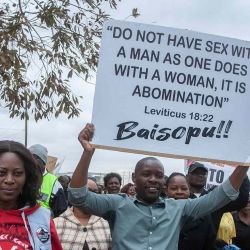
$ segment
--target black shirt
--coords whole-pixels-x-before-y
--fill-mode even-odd
[[[238,215],[238,213],[233,213],[234,223],[235,221],[236,234],[236,238],[233,238],[233,243],[237,246],[241,248],[241,250],[250,250],[250,225],[248,225],[241,221]]]

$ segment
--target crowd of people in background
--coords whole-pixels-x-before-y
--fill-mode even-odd
[[[238,166],[227,181],[221,185],[210,190],[205,189],[208,174],[208,170],[202,163],[194,161],[189,167],[187,174],[175,172],[167,177],[164,173],[164,167],[158,159],[153,157],[147,157],[140,160],[136,165],[132,178],[132,182],[122,185],[122,177],[117,173],[107,173],[103,180],[103,184],[96,182],[95,178],[88,176],[88,170],[94,153],[94,149],[90,142],[94,132],[93,124],[88,124],[80,133],[78,138],[83,148],[83,153],[77,166],[72,176],[63,175],[58,177],[47,171],[45,166],[48,160],[48,152],[45,146],[37,144],[27,148],[20,143],[12,141],[0,141],[0,249],[13,249],[92,250],[139,250],[143,249],[170,250],[250,250],[250,183],[246,174],[248,167]]]

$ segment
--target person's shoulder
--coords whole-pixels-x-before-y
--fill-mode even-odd
[[[52,173],[48,171],[45,173],[51,176],[53,176],[57,178],[57,176]]]
[[[123,198],[124,198],[133,199],[129,197],[128,196],[128,195],[124,193],[119,193],[117,194]]]
[[[32,206],[31,207],[28,203],[25,207],[24,206],[21,210],[25,212],[26,215],[30,215],[36,213],[43,213],[45,214],[50,213],[50,210],[44,207],[37,203],[36,205]]]
[[[66,224],[68,225],[70,222],[72,226],[73,224],[77,225],[79,224],[78,220],[73,213],[73,207],[68,207],[66,211],[65,211],[57,217],[55,218],[53,218],[54,224],[55,222],[56,227],[64,227],[64,224]]]
[[[55,224],[56,227],[64,221],[65,221],[65,218],[60,216],[59,217],[53,218],[53,220]]]
[[[235,212],[231,212],[232,216],[235,221],[239,220],[238,213],[237,211],[233,211]]]
[[[59,179],[55,179],[54,186],[53,184],[53,189],[52,193],[55,194],[60,190],[63,192],[63,188],[61,184],[58,180]]]
[[[50,220],[51,216],[51,211],[47,208],[44,207],[39,204],[36,205],[32,207],[26,208],[24,211],[26,215],[27,215],[30,220],[34,221],[38,221],[43,224],[45,224]]]
[[[183,206],[187,203],[189,199],[179,199],[177,200],[173,198],[164,198],[163,201],[164,202],[166,206],[171,206],[176,207]]]
[[[49,177],[54,179],[57,180],[58,180],[58,177],[55,175],[49,172],[48,171],[45,175],[49,176]]]
[[[108,220],[106,220],[103,218],[92,214],[90,218],[89,223],[95,224],[97,222],[101,223],[103,226],[108,226],[109,228],[109,225],[107,221]]]
[[[130,199],[127,194],[123,193],[119,193],[115,194],[99,194],[105,197],[106,196],[110,197],[112,200],[112,198],[117,199]]]
[[[178,199],[178,200],[173,198],[165,197],[166,198],[161,198],[161,201],[167,203],[178,203],[180,201],[184,200],[184,201],[187,199]]]
[[[66,210],[57,217],[55,218],[67,218],[71,216],[73,216],[73,214],[72,207],[68,207]]]
[[[110,231],[110,227],[108,221],[103,218],[100,218],[100,222],[104,230],[105,229],[107,230]]]
[[[43,207],[44,206],[39,205],[38,209],[34,212],[39,212],[43,213],[47,215],[51,215],[51,211],[47,208]]]

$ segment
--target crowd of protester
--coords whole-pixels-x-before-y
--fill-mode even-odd
[[[94,152],[94,148],[90,142],[94,133],[94,128],[93,124],[88,124],[79,134],[79,141],[83,148],[82,155],[72,177],[66,175],[58,177],[48,172],[45,167],[48,160],[48,149],[39,143],[27,148],[20,143],[12,141],[0,141],[0,249],[12,249],[93,250],[139,250],[144,249],[155,250],[250,250],[250,183],[246,174],[248,167],[238,166],[227,180],[221,185],[210,190],[205,189],[208,173],[207,168],[201,163],[195,161],[189,166],[187,174],[175,172],[167,177],[164,173],[164,166],[157,158],[147,157],[140,160],[136,165],[132,178],[133,182],[122,185],[122,177],[117,173],[109,173],[103,178],[104,187],[94,179],[88,176],[88,171]]]

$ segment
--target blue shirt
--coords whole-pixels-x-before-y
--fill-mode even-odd
[[[175,200],[173,199],[161,199],[153,204],[149,205],[142,202],[135,198],[131,199],[125,194],[98,194],[88,191],[88,187],[76,188],[69,188],[69,201],[74,206],[86,209],[92,214],[103,217],[108,220],[111,226],[112,238],[112,250],[140,250],[144,249],[151,250],[178,250],[178,245],[179,233],[184,223],[197,218],[204,216],[221,207],[233,200],[237,198],[239,192],[235,191],[228,180],[208,194],[196,199]]]

